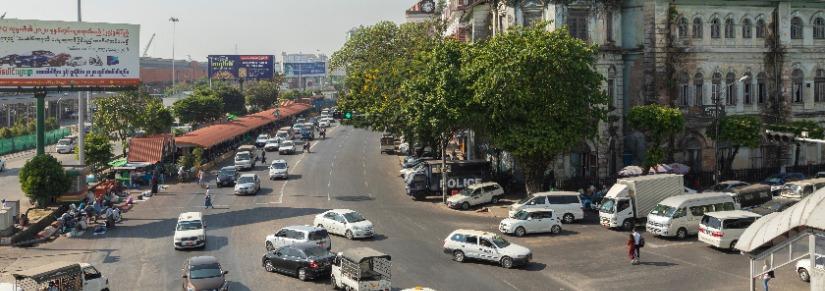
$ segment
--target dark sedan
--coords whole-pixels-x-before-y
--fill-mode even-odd
[[[217,187],[228,186],[234,186],[239,175],[237,169],[233,166],[228,166],[220,169],[218,174],[216,180]]]
[[[775,212],[781,212],[799,202],[798,200],[783,198],[776,198],[772,200],[750,210],[750,211],[764,216]]]
[[[324,248],[313,245],[289,245],[267,252],[262,259],[262,265],[267,272],[277,272],[297,276],[300,280],[305,281],[311,279],[330,277],[331,265],[334,255]]]

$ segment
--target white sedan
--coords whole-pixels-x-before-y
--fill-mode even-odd
[[[373,237],[374,233],[373,224],[359,213],[355,211],[347,209],[333,209],[315,216],[313,224],[321,228],[325,228],[330,233],[341,235],[345,236],[348,239]]]

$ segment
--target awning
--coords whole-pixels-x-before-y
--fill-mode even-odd
[[[109,166],[112,167],[120,167],[127,164],[128,162],[126,158],[119,158],[108,163]]]
[[[130,162],[145,162],[154,164],[163,160],[164,154],[172,148],[173,142],[172,135],[167,134],[153,136],[140,138],[132,138],[129,143],[129,149],[127,161]]]
[[[825,189],[821,189],[792,206],[781,212],[772,213],[759,219],[746,229],[739,239],[736,248],[748,253],[763,247],[771,243],[774,239],[783,235],[794,229],[801,227],[812,228],[825,231]]]

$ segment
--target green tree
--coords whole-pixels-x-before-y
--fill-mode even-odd
[[[59,128],[59,126],[56,119],[54,117],[50,117],[45,120],[45,129],[48,130],[53,130]]]
[[[102,169],[106,167],[108,162],[112,160],[113,156],[112,151],[112,146],[107,135],[103,133],[91,132],[85,135],[84,144],[84,148],[86,163],[90,166],[93,173],[98,174]],[[77,145],[75,148],[75,153],[79,152]]]
[[[181,123],[186,123],[199,124],[214,121],[219,119],[224,115],[222,99],[212,91],[196,91],[191,95],[175,102],[172,107],[174,115],[178,118]]]
[[[520,27],[494,37],[486,43],[478,44],[471,54],[471,62],[466,68],[467,77],[473,80],[474,99],[475,105],[484,118],[474,120],[475,124],[484,126],[495,148],[510,152],[524,171],[526,188],[529,193],[540,191],[544,173],[557,156],[566,153],[584,140],[596,136],[599,122],[605,120],[609,100],[602,90],[603,77],[594,68],[598,49],[570,35],[565,28],[549,32],[545,30],[546,22],[530,27]]]
[[[249,86],[245,90],[245,96],[246,104],[252,112],[257,112],[273,108],[278,100],[279,89],[280,83],[269,81],[258,81],[256,82],[250,82]]]
[[[720,171],[724,175],[729,175],[732,168],[732,164],[741,147],[755,148],[760,145],[762,138],[762,122],[758,116],[746,115],[737,115],[735,116],[725,116],[720,120],[719,129],[719,138],[716,138],[716,130],[713,126],[707,129],[710,137],[718,142],[720,151],[719,158]]]
[[[124,156],[128,145],[128,139],[135,131],[139,130],[148,104],[153,99],[146,94],[135,91],[130,91],[103,98],[99,98],[94,101],[97,108],[94,119],[95,127],[105,132],[113,133],[121,143]]]
[[[170,133],[172,125],[174,122],[174,118],[170,109],[165,107],[161,99],[159,98],[153,98],[148,100],[142,114],[138,116],[136,127],[142,130],[148,135],[151,135],[165,133]]]
[[[41,207],[45,206],[55,197],[66,192],[72,184],[59,161],[50,155],[38,155],[25,163],[19,174],[19,180],[21,184],[21,188],[28,198],[35,201]]]
[[[10,138],[14,136],[14,132],[9,128],[7,128],[3,127],[5,128],[0,128],[0,138]]]
[[[204,150],[202,148],[198,147],[199,148],[195,148],[192,152],[192,165],[197,168],[200,169],[202,165],[203,159]]]
[[[633,128],[643,133],[645,137],[647,150],[645,160],[643,167],[646,173],[650,167],[659,164],[664,160],[665,152],[662,147],[670,137],[683,130],[685,121],[682,112],[677,108],[673,108],[657,104],[651,104],[649,105],[639,106],[633,107],[627,117],[628,124]]]
[[[237,88],[233,86],[226,84],[220,84],[215,87],[214,91],[223,101],[223,105],[224,113],[227,113],[239,116],[247,113],[245,99],[244,94]]]

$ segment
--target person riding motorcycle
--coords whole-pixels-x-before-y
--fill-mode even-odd
[[[326,131],[323,127],[320,131],[320,135],[322,139],[325,139],[325,131]]]
[[[308,140],[306,140],[303,146],[303,148],[304,152],[305,152],[309,153],[310,151],[310,141]]]

